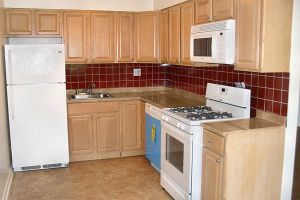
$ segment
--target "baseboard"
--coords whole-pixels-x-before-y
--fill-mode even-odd
[[[2,200],[8,200],[9,193],[11,184],[12,183],[13,175],[13,171],[14,170],[10,169],[7,179],[6,184],[2,198]]]

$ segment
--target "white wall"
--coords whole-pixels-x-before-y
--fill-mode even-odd
[[[153,0],[4,0],[4,7],[27,8],[38,8],[61,9],[72,9],[93,10],[100,10],[123,11],[146,11],[153,10]],[[160,0],[163,1],[165,0]]]
[[[284,161],[283,176],[282,187],[281,200],[286,200],[291,199],[292,193],[293,179],[294,165],[296,140],[297,136],[297,129],[298,119],[299,113],[296,112],[299,110],[300,94],[300,62],[299,58],[300,52],[300,41],[299,37],[300,33],[300,0],[293,0],[293,11],[292,34],[291,59],[290,62],[290,73],[289,94],[287,120],[287,125],[285,137],[285,146]]]
[[[186,1],[188,0],[153,0],[153,6],[154,10],[159,10],[175,5],[182,2]]]

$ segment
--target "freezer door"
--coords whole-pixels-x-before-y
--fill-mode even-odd
[[[36,44],[34,45],[5,45],[5,52],[6,74],[7,84],[25,84],[46,83],[50,83],[65,82],[65,65],[64,44]]]
[[[27,85],[7,86],[9,118],[11,141],[12,157],[13,169],[19,169],[22,167],[42,165],[62,163],[69,163],[67,120],[66,97],[66,91],[65,84],[41,84],[39,85]]]

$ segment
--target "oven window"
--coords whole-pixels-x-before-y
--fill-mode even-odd
[[[212,46],[212,38],[200,38],[198,39],[194,39],[194,56],[209,57],[213,56],[212,55],[211,44]]]
[[[166,136],[166,160],[176,168],[182,173],[183,173],[183,169],[184,151],[184,144],[168,134]]]

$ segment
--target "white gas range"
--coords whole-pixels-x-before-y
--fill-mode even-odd
[[[206,105],[202,106],[186,107],[170,108],[162,110],[161,156],[161,184],[166,191],[176,200],[186,199],[199,200],[201,196],[201,183],[202,161],[203,133],[202,123],[237,119],[250,117],[250,100],[251,94],[250,90],[245,89],[208,83],[206,93]]]

